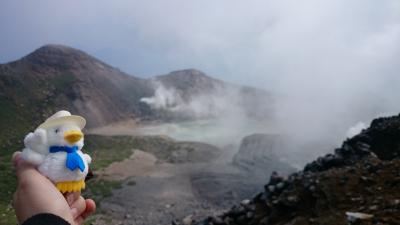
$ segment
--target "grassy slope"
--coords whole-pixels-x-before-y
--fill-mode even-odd
[[[0,102],[0,116],[1,120],[0,131],[0,190],[2,190],[0,193],[0,224],[15,224],[15,218],[14,213],[10,206],[12,193],[15,188],[16,184],[16,180],[14,174],[12,170],[11,160],[12,153],[23,148],[22,140],[25,134],[29,129],[27,124],[26,119],[21,119],[22,117],[20,113],[19,116],[14,107],[8,105],[4,107],[7,103]]]
[[[87,135],[85,138],[85,144],[84,151],[91,155],[93,159],[93,163],[91,167],[95,175],[96,171],[106,167],[113,162],[122,160],[128,157],[132,154],[132,145],[133,141],[128,137],[106,137]],[[13,152],[22,148],[22,145],[18,143],[10,146],[11,147],[2,150],[2,156],[0,166],[1,171],[0,176],[0,187],[2,191],[0,193],[0,224],[15,224],[16,222],[14,214],[10,204],[11,202],[12,194],[16,187],[16,181],[15,176],[12,170],[12,166],[9,159],[10,159]],[[105,181],[94,178],[94,179],[88,181],[87,188],[83,194],[87,196],[95,199],[97,203],[100,203],[102,198],[111,196],[111,191],[116,188],[120,187],[121,182],[115,181]]]
[[[31,92],[34,90],[54,90],[55,93],[62,93],[73,81],[71,74],[60,74],[60,76],[45,81],[37,79],[29,83],[29,86],[23,82],[24,74],[21,75],[8,71],[7,75],[0,74],[0,167],[0,203],[0,224],[15,224],[14,214],[10,207],[11,197],[13,190],[15,189],[16,181],[11,168],[10,160],[13,152],[23,148],[23,139],[26,134],[32,130],[49,115],[57,110],[60,101],[63,96],[54,96],[45,91],[41,92]]]

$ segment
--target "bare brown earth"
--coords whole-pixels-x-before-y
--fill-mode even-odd
[[[192,185],[191,179],[192,175],[201,171],[206,167],[210,166],[210,163],[186,163],[174,164],[166,162],[159,162],[155,156],[140,150],[135,150],[131,157],[123,161],[114,163],[98,173],[100,179],[117,180],[124,180],[122,188],[114,191],[113,196],[105,199],[101,203],[101,209],[102,213],[94,224],[136,224],[140,225],[149,224],[169,224],[174,218],[182,218],[188,215],[193,215],[193,217],[198,219],[205,215],[221,213],[222,207],[208,203],[204,199],[197,195],[197,191]]]
[[[97,172],[98,178],[106,180],[118,180],[123,182],[122,188],[114,190],[112,196],[103,200],[100,204],[101,213],[98,215],[94,224],[100,225],[107,224],[135,224],[140,225],[155,224],[170,224],[173,219],[180,218],[191,215],[195,218],[199,219],[207,215],[216,215],[222,212],[223,206],[210,203],[202,193],[208,193],[208,191],[202,190],[210,187],[203,187],[194,184],[201,178],[208,175],[208,171],[213,170],[221,171],[222,176],[229,173],[233,179],[240,174],[238,170],[233,167],[215,168],[219,166],[213,162],[216,158],[211,158],[206,162],[200,152],[215,151],[215,146],[210,149],[209,145],[199,143],[181,142],[179,144],[185,148],[194,149],[191,153],[191,157],[185,157],[186,152],[175,151],[167,160],[158,158],[145,149],[133,149],[133,154],[128,158],[120,162],[115,162],[101,171]],[[87,133],[105,135],[138,135],[140,132],[132,128],[138,126],[132,121],[127,121],[88,131]],[[231,204],[236,200],[238,195],[231,194]],[[213,173],[212,179],[221,175]],[[201,154],[193,153],[197,151]],[[223,182],[222,185],[228,185]]]
[[[215,205],[210,205],[197,196],[193,192],[190,180],[190,174],[206,165],[202,164],[196,165],[183,164],[175,165],[167,163],[149,165],[155,161],[151,161],[155,158],[151,156],[135,166],[124,167],[129,161],[125,161],[118,165],[114,164],[112,167],[105,170],[105,174],[115,179],[115,175],[120,178],[124,177],[126,179],[122,188],[114,191],[113,196],[104,200],[101,204],[101,209],[104,213],[100,219],[94,224],[168,224],[175,218],[181,218],[192,213],[196,218],[200,218],[205,215],[221,212]],[[121,172],[122,167],[133,172]],[[131,164],[136,160],[133,158]],[[135,153],[142,155],[144,153]],[[191,209],[197,209],[195,212]]]
[[[116,162],[96,173],[100,179],[109,180],[118,180],[123,182],[122,187],[114,190],[112,196],[104,199],[100,202],[100,213],[94,223],[98,225],[109,224],[126,224],[145,225],[170,224],[173,219],[189,217],[197,221],[207,215],[218,215],[235,202],[251,197],[261,190],[263,182],[268,178],[270,173],[265,173],[263,179],[258,179],[251,173],[246,173],[239,167],[230,163],[221,163],[219,149],[214,146],[197,142],[176,142],[172,145],[174,150],[169,152],[170,156],[160,158],[156,157],[163,155],[153,149],[149,150],[146,144],[142,149],[132,146],[133,154],[128,158],[120,162]],[[130,135],[134,138],[139,138],[146,126],[142,127],[132,122],[119,123],[96,129],[92,129],[87,133],[103,135]],[[160,151],[166,152],[164,148],[156,148]],[[167,138],[170,143],[173,139]]]
[[[115,162],[103,170],[97,173],[99,178],[109,180],[124,180],[133,176],[149,176],[157,171],[159,165],[156,165],[157,159],[154,155],[144,152],[140,150],[134,150],[133,154],[128,158],[120,162]]]

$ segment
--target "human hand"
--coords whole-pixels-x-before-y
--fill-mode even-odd
[[[20,152],[16,152],[13,156],[13,161],[18,181],[17,189],[14,194],[13,205],[18,221],[22,223],[29,218],[40,213],[48,213],[56,215],[67,221],[72,225],[81,225],[86,217],[95,211],[95,204],[93,200],[89,199],[85,200],[79,193],[70,193],[65,196],[55,187],[53,183],[41,174],[31,165],[25,162],[21,159]]]
[[[74,192],[72,193],[68,193],[64,196],[71,209],[71,212],[73,216],[75,224],[83,224],[84,220],[91,214],[95,212],[96,207],[95,202],[91,199],[84,199],[80,194],[80,192]]]

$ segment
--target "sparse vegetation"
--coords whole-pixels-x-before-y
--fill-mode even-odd
[[[122,186],[122,181],[112,181],[106,180],[94,179],[87,182],[87,189],[85,189],[84,193],[85,197],[89,197],[96,201],[97,206],[100,206],[101,202],[101,200],[112,195],[112,190],[121,188]]]
[[[153,154],[160,160],[168,160],[171,155],[171,152],[178,150],[183,146],[178,145],[173,139],[167,137],[161,136],[111,136],[91,135],[87,135],[85,141],[86,146],[84,148],[89,154],[93,154],[93,156],[96,160],[92,166],[96,169],[100,169],[108,166],[112,162],[116,161],[120,161],[129,156],[132,152],[133,148],[142,150]]]
[[[14,211],[11,206],[11,201],[13,192],[16,186],[16,178],[14,174],[12,165],[11,160],[12,153],[22,148],[22,141],[17,139],[18,135],[14,138],[2,136],[0,133],[0,182],[0,224],[16,224],[16,220]],[[14,130],[10,131],[16,134],[21,132],[18,130]]]
[[[114,162],[121,161],[126,158],[130,156],[133,152],[132,153],[133,145],[129,141],[128,137],[123,138],[113,137],[107,137],[96,135],[85,135],[85,141],[84,152],[88,153],[94,159],[91,165],[91,169],[94,171],[102,169]]]
[[[85,138],[85,144],[84,151],[89,154],[90,154],[93,159],[91,166],[92,171],[96,174],[96,171],[103,169],[110,165],[111,163],[121,161],[128,157],[132,154],[132,145],[129,145],[129,142],[125,141],[121,141],[120,138],[115,138],[105,137],[97,135],[87,135]],[[114,181],[102,180],[95,177],[95,178],[87,182],[87,187],[83,194],[87,197],[94,199],[99,206],[102,199],[108,197],[112,196],[112,190],[121,187],[122,181]]]

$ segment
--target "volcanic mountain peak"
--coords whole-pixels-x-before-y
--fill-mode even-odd
[[[58,69],[64,70],[67,69],[85,69],[90,68],[94,66],[102,69],[106,68],[111,69],[112,67],[93,57],[82,51],[68,46],[52,44],[48,44],[41,47],[36,50],[23,58],[19,61],[26,63],[35,67]]]
[[[77,49],[61,45],[45,45],[19,60],[9,63],[0,65],[0,89],[3,94],[0,98],[0,106],[5,104],[19,115],[18,123],[28,122],[26,114],[32,111],[36,111],[40,120],[60,109],[67,109],[72,112],[85,116],[88,120],[88,126],[95,126],[132,117],[141,117],[147,109],[146,105],[138,103],[140,98],[152,94],[152,90],[145,80],[128,75]]]
[[[186,69],[173,71],[166,75],[163,75],[159,76],[160,78],[169,76],[177,78],[188,79],[213,79],[205,74],[204,72],[196,69],[190,68],[188,69]]]
[[[48,55],[52,55],[56,54],[65,56],[78,55],[85,55],[89,56],[86,53],[80,50],[76,49],[72,47],[67,46],[58,44],[46,44],[37,49],[28,55],[29,58],[29,56]]]
[[[174,87],[179,90],[186,91],[189,89],[193,92],[208,90],[211,90],[219,86],[223,86],[225,82],[213,78],[208,76],[203,72],[199,70],[193,69],[187,69],[181,70],[171,72],[168,74],[155,77],[156,80],[160,81],[164,85],[168,87]],[[193,87],[198,87],[202,90],[192,90]]]

